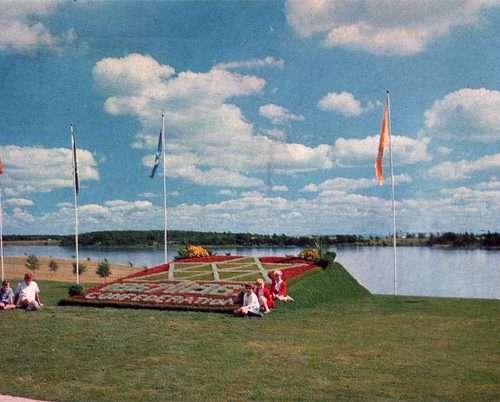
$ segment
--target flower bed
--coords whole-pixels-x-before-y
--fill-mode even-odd
[[[79,305],[102,306],[188,309],[208,311],[232,311],[238,304],[244,281],[255,280],[260,277],[270,284],[269,273],[276,269],[282,270],[285,281],[317,267],[312,262],[295,258],[267,257],[210,256],[208,257],[182,259],[138,272],[113,282],[95,287],[86,291],[84,296],[70,296],[62,300],[60,304],[65,305]],[[207,270],[207,264],[212,268],[211,272]],[[206,280],[210,275],[212,280]]]

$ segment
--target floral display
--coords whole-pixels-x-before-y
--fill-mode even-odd
[[[317,267],[312,262],[292,257],[267,257],[205,256],[198,258],[188,258],[182,259],[138,272],[113,282],[95,287],[86,291],[84,295],[77,295],[68,297],[63,300],[62,304],[104,305],[128,307],[177,308],[213,311],[232,311],[239,302],[239,298],[245,282],[254,281],[258,278],[262,278],[269,284],[269,273],[274,270],[280,269],[287,280]]]
[[[304,249],[303,251],[299,253],[298,257],[303,259],[312,261],[320,259],[320,253],[318,249],[316,248],[306,248],[308,249]]]
[[[198,258],[207,257],[209,256],[209,252],[206,249],[202,248],[204,247],[191,245],[187,247],[187,250],[190,258]]]

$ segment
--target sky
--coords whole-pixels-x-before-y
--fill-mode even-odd
[[[74,124],[80,184],[78,211],[80,232],[107,230],[146,230],[163,228],[163,166],[152,180],[150,176],[164,112],[165,118],[168,229],[175,230],[222,231],[291,235],[370,234],[390,235],[392,230],[390,151],[384,150],[384,185],[377,185],[374,169],[387,90],[390,95],[390,123],[393,159],[396,225],[398,233],[475,232],[499,231],[500,179],[500,0],[403,0],[179,1],[34,1],[0,0],[0,154],[4,169],[0,178],[4,234],[69,234],[75,232],[70,125]]]

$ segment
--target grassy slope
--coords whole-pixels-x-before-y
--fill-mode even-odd
[[[261,319],[240,319],[225,315],[144,310],[99,309],[55,306],[59,299],[66,294],[67,284],[51,282],[40,282],[47,308],[35,313],[18,311],[0,312],[4,331],[2,360],[9,369],[0,371],[0,393],[54,400],[290,400],[373,399],[430,400],[498,400],[500,396],[499,339],[500,301],[368,296],[337,263],[334,268],[309,275],[290,284],[290,292],[298,302],[279,306],[279,310]]]

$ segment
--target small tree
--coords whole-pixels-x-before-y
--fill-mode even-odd
[[[74,284],[69,287],[68,292],[70,296],[84,296],[85,294],[84,290],[82,286],[78,284]]]
[[[105,279],[105,282],[108,276],[110,276],[111,272],[110,265],[107,259],[106,258],[101,262],[99,263],[97,267],[96,274],[100,277]]]
[[[82,275],[86,270],[86,265],[79,263],[78,265],[79,271],[79,275]],[[72,263],[73,269],[73,274],[76,275],[77,273],[76,261]]]
[[[50,260],[48,264],[49,270],[53,272],[56,272],[58,270],[59,266],[57,262],[50,256]]]
[[[38,269],[40,265],[38,258],[33,254],[29,254],[31,255],[28,255],[25,266],[29,269],[34,271]]]

